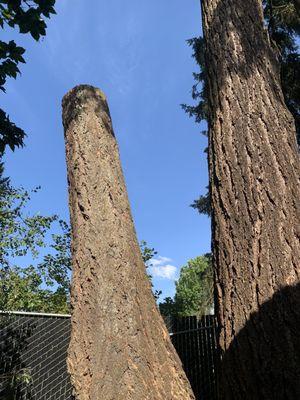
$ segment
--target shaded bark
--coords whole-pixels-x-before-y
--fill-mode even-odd
[[[299,16],[300,16],[300,0],[293,0],[295,8]]]
[[[72,249],[73,271],[71,296],[72,310],[72,331],[68,359],[68,365],[77,400],[139,400],[144,399],[155,400],[194,399],[193,395],[179,359],[170,341],[169,336],[155,303],[142,259],[134,228],[119,158],[118,149],[105,96],[101,91],[90,86],[81,85],[72,90],[63,98],[63,120],[65,132],[72,234]]]
[[[300,399],[300,350],[298,329],[300,308],[299,297],[300,255],[300,189],[299,185],[300,167],[294,122],[285,105],[281,91],[278,62],[269,42],[267,33],[264,28],[261,0],[202,0],[203,25],[206,44],[206,67],[209,92],[209,162],[212,205],[212,218],[213,248],[216,284],[216,307],[220,330],[219,341],[221,352],[221,376],[220,381],[221,399],[267,399]],[[285,288],[296,288],[287,300]],[[273,298],[272,307],[264,308],[264,304]],[[268,309],[268,313],[259,311]]]

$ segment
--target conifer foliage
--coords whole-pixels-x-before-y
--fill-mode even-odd
[[[282,89],[286,104],[293,116],[295,121],[298,145],[300,145],[300,56],[297,44],[297,40],[300,34],[300,7],[299,0],[263,0],[265,22],[272,44],[276,51],[280,60]],[[202,37],[196,37],[186,41],[192,49],[192,55],[199,67],[199,72],[193,74],[195,82],[192,88],[192,98],[196,104],[191,105],[182,104],[182,107],[189,116],[195,118],[196,123],[207,121],[208,117],[207,95],[208,91],[205,75],[204,41]],[[209,191],[203,194],[190,205],[200,213],[210,215],[211,210]],[[201,132],[207,136],[207,130]]]

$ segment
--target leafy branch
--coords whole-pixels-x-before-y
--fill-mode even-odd
[[[56,13],[54,8],[56,0],[0,0],[0,26],[3,30],[6,25],[14,29],[18,27],[21,34],[29,34],[37,41],[43,36],[45,36],[47,27],[45,19]],[[14,40],[8,42],[0,41],[0,90],[5,92],[5,85],[8,78],[12,78],[16,79],[18,74],[20,74],[19,63],[25,63],[23,56],[25,52],[24,48],[17,45]],[[0,156],[3,154],[7,145],[14,151],[16,147],[22,147],[24,144],[24,139],[26,135],[23,129],[22,129],[12,122],[4,110],[0,109]]]

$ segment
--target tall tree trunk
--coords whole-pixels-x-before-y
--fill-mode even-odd
[[[179,359],[170,341],[168,333],[158,312],[145,270],[135,232],[120,163],[117,144],[112,127],[108,106],[104,95],[101,91],[90,86],[83,85],[74,88],[63,98],[63,121],[65,132],[72,234],[72,248],[73,272],[71,296],[72,310],[72,331],[68,359],[68,365],[77,400],[177,400],[195,399],[193,395]]]
[[[261,0],[202,0],[203,27],[206,44],[206,66],[209,91],[209,157],[210,179],[213,215],[212,221],[214,262],[216,271],[216,292],[217,314],[220,328],[219,341],[221,352],[220,398],[228,400],[300,399],[300,287],[299,283],[300,267],[300,220],[299,155],[297,149],[294,122],[284,103],[280,85],[279,66],[264,27]]]
[[[295,8],[299,16],[300,16],[300,0],[293,0]]]

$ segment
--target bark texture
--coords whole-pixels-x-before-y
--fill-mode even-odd
[[[68,365],[77,400],[189,400],[194,399],[189,383],[182,369],[180,361],[172,345],[167,331],[157,309],[146,274],[135,232],[119,158],[118,149],[105,96],[101,91],[90,86],[83,85],[74,88],[63,98],[63,121],[65,133],[72,235],[73,274],[71,295],[72,313],[72,331],[68,359]]]
[[[293,0],[295,8],[299,16],[300,16],[300,0]]]
[[[300,342],[299,338],[300,316],[300,288],[299,284],[300,266],[300,189],[299,185],[300,169],[294,122],[284,103],[280,85],[279,66],[264,28],[261,0],[202,0],[203,25],[206,44],[206,67],[209,90],[209,166],[213,215],[212,220],[214,261],[216,272],[216,292],[217,312],[220,329],[219,340],[221,351],[221,361],[220,398],[228,400],[300,399]]]

